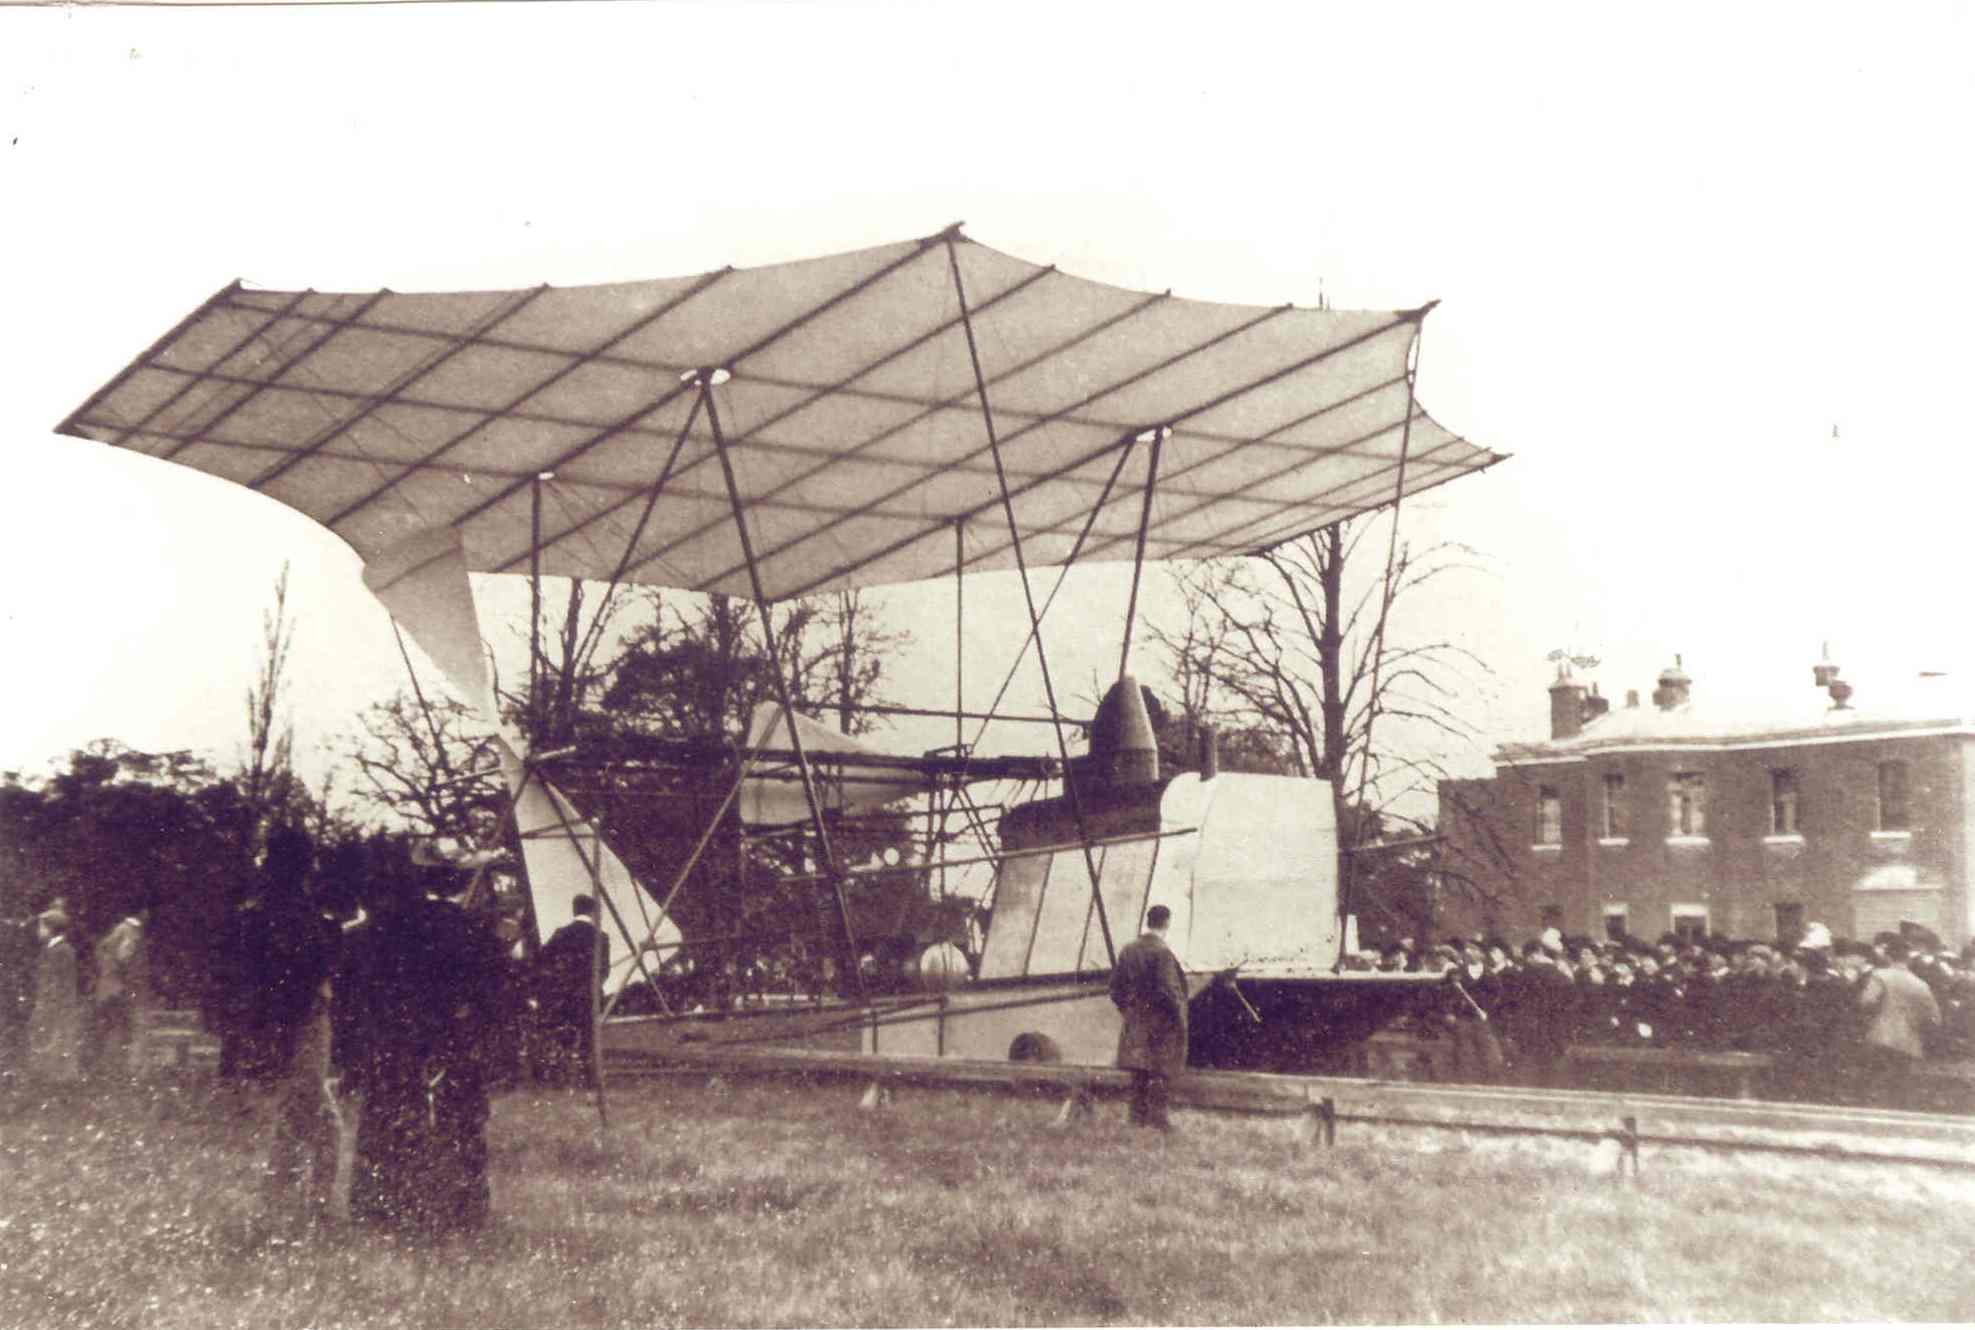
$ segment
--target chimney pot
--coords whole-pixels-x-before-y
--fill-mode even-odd
[[[1628,689],[1626,693],[1625,706],[1629,709],[1636,709],[1639,704],[1639,692],[1635,689]]]
[[[1690,698],[1692,679],[1681,666],[1681,657],[1676,655],[1674,664],[1661,672],[1657,681],[1658,685],[1653,694],[1654,705],[1662,710],[1671,710],[1686,704]]]

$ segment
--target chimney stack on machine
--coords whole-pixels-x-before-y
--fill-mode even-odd
[[[1124,675],[1105,693],[1093,720],[1090,738],[1090,766],[1096,783],[1123,785],[1158,781],[1159,773],[1157,745],[1140,684],[1131,675]]]

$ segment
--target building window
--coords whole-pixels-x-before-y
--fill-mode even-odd
[[[1543,785],[1538,788],[1538,803],[1536,833],[1536,843],[1540,845],[1561,845],[1563,840],[1562,813],[1562,804],[1559,790],[1554,786]]]
[[[1775,934],[1778,945],[1786,948],[1794,946],[1804,935],[1804,905],[1796,902],[1778,902],[1774,906],[1776,924]]]
[[[1619,839],[1627,836],[1623,802],[1625,779],[1622,772],[1608,772],[1603,777],[1602,824],[1602,836],[1608,839]]]
[[[1609,904],[1603,908],[1604,931],[1607,938],[1613,940],[1623,940],[1628,934],[1627,924],[1628,920],[1627,906],[1623,904]]]
[[[1709,911],[1707,906],[1695,904],[1676,904],[1671,907],[1671,921],[1673,934],[1684,944],[1700,942],[1708,936]]]
[[[1701,773],[1683,772],[1672,775],[1668,781],[1669,836],[1699,838],[1707,835],[1705,778]]]
[[[1554,928],[1561,930],[1564,920],[1564,910],[1561,904],[1550,903],[1540,907],[1541,926],[1545,929]]]
[[[1795,772],[1788,770],[1775,770],[1771,773],[1771,834],[1781,836],[1799,834],[1798,805],[1798,793]]]
[[[1878,812],[1877,829],[1881,831],[1908,831],[1910,827],[1907,793],[1906,763],[1891,761],[1878,764]]]

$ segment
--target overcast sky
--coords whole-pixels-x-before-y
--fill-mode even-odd
[[[260,612],[285,561],[298,617],[294,720],[304,749],[328,739],[403,678],[386,619],[359,585],[356,556],[309,521],[237,486],[51,433],[53,425],[215,289],[236,278],[276,287],[436,289],[624,280],[794,259],[924,234],[959,220],[982,243],[1101,281],[1207,299],[1383,308],[1442,302],[1426,323],[1419,397],[1438,420],[1513,460],[1411,505],[1417,540],[1459,539],[1487,560],[1414,616],[1479,653],[1496,673],[1469,708],[1488,745],[1542,734],[1553,647],[1597,654],[1606,693],[1641,688],[1679,651],[1702,698],[1812,697],[1809,668],[1828,639],[1868,703],[1875,680],[1973,665],[1959,586],[1969,523],[1970,428],[1957,401],[1973,356],[1975,6],[1410,6],[622,5],[0,10],[0,554],[7,566],[0,767],[35,767],[101,734],[147,748],[238,750]],[[1051,654],[1080,689],[1116,661],[1124,581],[1099,572],[1076,581]],[[1005,578],[969,596],[969,703],[984,704],[1008,659],[1020,597]],[[912,700],[940,704],[951,673],[950,599],[931,586],[893,594],[894,614],[921,631]]]

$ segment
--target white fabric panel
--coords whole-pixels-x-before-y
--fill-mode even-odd
[[[448,679],[459,698],[491,723],[499,718],[458,531],[441,527],[417,535],[386,550],[364,567],[363,580],[368,588]]]
[[[1038,916],[1035,940],[1030,952],[1027,973],[1033,975],[1063,974],[1078,971],[1082,957],[1082,942],[1092,911],[1091,879],[1083,852],[1078,848],[1054,853]],[[1093,857],[1101,862],[1102,850],[1093,850]],[[1101,956],[1096,966],[1102,968]]]
[[[1145,908],[1164,903],[1173,913],[1167,940],[1188,971],[1205,972],[1239,966],[1249,974],[1308,974],[1329,971],[1337,954],[1339,922],[1336,916],[1336,847],[1329,785],[1308,779],[1224,773],[1205,783],[1190,772],[1169,782],[1161,802],[1161,837],[1096,847],[1106,909],[1116,947],[1138,936]],[[981,971],[983,979],[1105,970],[1107,965],[1082,850],[1072,846],[1049,853],[1011,857],[998,866],[992,920]]]
[[[1105,846],[1101,853],[1101,894],[1114,948],[1121,948],[1140,934],[1156,856],[1165,842],[1153,838]],[[1094,909],[1089,912],[1079,959],[1079,969],[1109,969],[1104,946],[1103,930]]]
[[[1198,834],[1171,836],[1162,842],[1151,873],[1146,904],[1165,904],[1172,913],[1166,940],[1184,967],[1191,968],[1190,954],[1195,915],[1193,886],[1202,841]],[[1187,773],[1174,778],[1168,784],[1161,800],[1160,823],[1162,830],[1201,827],[1220,781],[1201,782],[1196,774]]]
[[[946,575],[954,519],[1001,521],[991,456],[951,271],[958,262],[1030,563],[1062,561],[1122,441],[1158,424],[1171,427],[1167,503],[1158,504],[1147,549],[1157,558],[1257,547],[1393,500],[1415,314],[1278,309],[1184,300],[1103,286],[953,237],[939,236],[772,267],[580,288],[429,294],[224,291],[64,423],[64,430],[173,459],[264,491],[332,527],[369,560],[417,529],[459,526],[472,571],[517,570],[532,541],[526,490],[535,472],[555,470],[545,507],[546,572],[603,579],[617,566],[638,508],[699,394],[681,372],[719,366],[732,376],[713,391],[747,517],[761,535],[769,597]],[[701,415],[653,516],[651,544],[631,580],[706,590],[749,591],[709,419]],[[1419,414],[1405,488],[1413,493],[1498,459],[1434,425]],[[1130,558],[1128,502],[1087,558]],[[1013,567],[1012,547],[985,550],[975,571]]]
[[[527,877],[541,942],[574,917],[571,903],[579,893],[599,897],[598,926],[617,932],[606,898],[631,928],[639,930],[656,903],[637,899],[638,889],[628,869],[562,793],[538,775],[529,779],[515,745],[519,738],[495,737],[504,780],[514,801],[514,814],[527,871]],[[662,944],[682,941],[678,927],[668,917],[658,919],[657,940]],[[644,939],[623,940],[622,952]]]
[[[989,931],[984,946],[979,977],[985,980],[1019,977],[1028,974],[1027,961],[1052,857],[1046,854],[1031,854],[1007,859],[997,865]]]
[[[1192,913],[1184,956],[1189,969],[1217,970],[1239,965],[1247,972],[1326,970],[1335,960],[1339,926],[1336,914],[1336,844],[1330,787],[1324,781],[1224,772],[1211,780],[1192,878]],[[1191,773],[1172,782],[1201,782]]]
[[[866,813],[921,793],[930,786],[905,769],[885,770],[881,779],[864,780],[827,778],[817,772],[818,795],[826,808],[847,813]],[[742,783],[739,803],[742,822],[757,825],[781,825],[810,819],[810,809],[800,780],[778,780],[750,777]],[[828,725],[797,714],[792,716],[794,729],[813,768],[833,754],[883,755],[883,749],[856,741]],[[764,703],[756,708],[749,727],[750,748],[793,749],[780,704]]]

